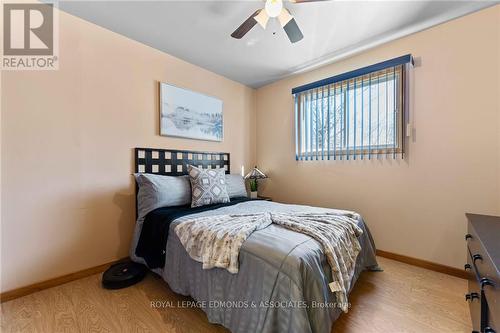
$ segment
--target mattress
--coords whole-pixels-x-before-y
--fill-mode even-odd
[[[143,224],[137,224],[134,244],[131,249],[131,256],[134,261],[146,263],[145,259],[137,254],[145,252],[137,251],[141,238],[149,240],[139,246],[155,248],[154,262],[148,259],[154,271],[162,276],[174,292],[191,297],[199,303],[207,315],[209,322],[223,325],[235,333],[252,332],[274,333],[281,332],[311,332],[326,333],[331,331],[332,325],[342,312],[336,304],[335,296],[329,289],[328,284],[332,281],[331,272],[319,243],[307,235],[302,234],[273,225],[253,233],[244,243],[239,253],[239,273],[233,274],[224,269],[216,268],[206,270],[202,269],[202,264],[191,259],[178,238],[174,230],[176,226],[189,218],[227,214],[241,214],[271,212],[324,212],[345,213],[345,211],[308,206],[284,204],[261,200],[248,200],[238,199],[229,204],[218,205],[195,211],[182,207],[152,212],[155,218],[146,218]],[[361,250],[357,258],[351,289],[363,270],[378,270],[375,254],[375,246],[368,228],[360,216],[356,222],[363,232],[359,239]],[[148,238],[141,234],[143,230],[149,230]],[[158,248],[163,256],[158,260]],[[152,232],[150,223],[155,224]]]

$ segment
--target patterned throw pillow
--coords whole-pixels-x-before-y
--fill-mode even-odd
[[[191,207],[197,207],[211,204],[231,202],[226,187],[225,169],[205,169],[199,168],[189,165],[188,170],[191,186],[192,199],[191,203]]]

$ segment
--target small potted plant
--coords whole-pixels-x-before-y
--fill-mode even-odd
[[[250,192],[250,197],[253,198],[253,199],[258,197],[257,184],[257,179],[251,179],[249,180]]]
[[[249,183],[251,194],[250,192],[250,196],[253,200],[254,199],[258,197],[258,179],[263,179],[268,178],[266,175],[255,166],[252,171],[249,172],[245,177],[245,179],[249,179]]]

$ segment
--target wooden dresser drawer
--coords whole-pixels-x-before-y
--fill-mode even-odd
[[[484,294],[486,298],[488,309],[488,313],[487,326],[496,327],[496,331],[500,333],[497,329],[499,328],[497,324],[500,319],[500,286],[498,280],[495,285],[483,285]]]
[[[468,292],[465,296],[468,303],[471,316],[473,331],[481,332],[481,327],[484,326],[484,319],[482,322],[481,313],[481,294],[479,286],[475,280],[470,279],[468,282]]]
[[[496,317],[493,313],[494,312],[489,311],[488,316],[488,323],[484,331],[486,333],[500,333],[500,326],[498,326],[496,321],[498,317],[498,313]]]
[[[473,330],[477,332],[488,333],[500,332],[497,330],[500,319],[500,276],[499,272],[500,250],[500,217],[471,214],[466,214],[468,219],[468,233],[466,236],[468,255],[466,269],[470,268],[471,272],[468,283],[469,285],[469,291],[466,297],[469,301],[469,305],[473,326]]]
[[[472,261],[475,266],[479,278],[487,278],[496,279],[496,270],[493,266],[493,261],[489,256],[486,250],[483,246],[476,231],[469,220],[468,232],[468,236],[467,242],[470,256]]]

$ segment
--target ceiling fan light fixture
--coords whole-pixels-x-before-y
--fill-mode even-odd
[[[283,7],[283,4],[282,0],[267,0],[265,4],[265,10],[268,16],[272,18],[278,17],[282,11]]]
[[[303,39],[303,35],[295,20],[293,15],[284,7],[283,0],[266,0],[264,8],[257,10],[238,27],[231,35],[232,38],[240,39],[248,33],[257,23],[264,29],[265,29],[270,18],[277,18],[279,21],[281,26],[285,32],[291,43],[295,43]],[[326,1],[324,0],[288,0],[296,3],[300,3],[320,1]]]
[[[261,10],[258,15],[257,14],[254,18],[260,26],[264,29],[266,29],[267,23],[269,19],[269,17],[265,10]]]
[[[282,8],[282,10],[278,17],[278,19],[281,25],[281,27],[284,27],[289,21],[293,19],[293,17],[286,8]]]

